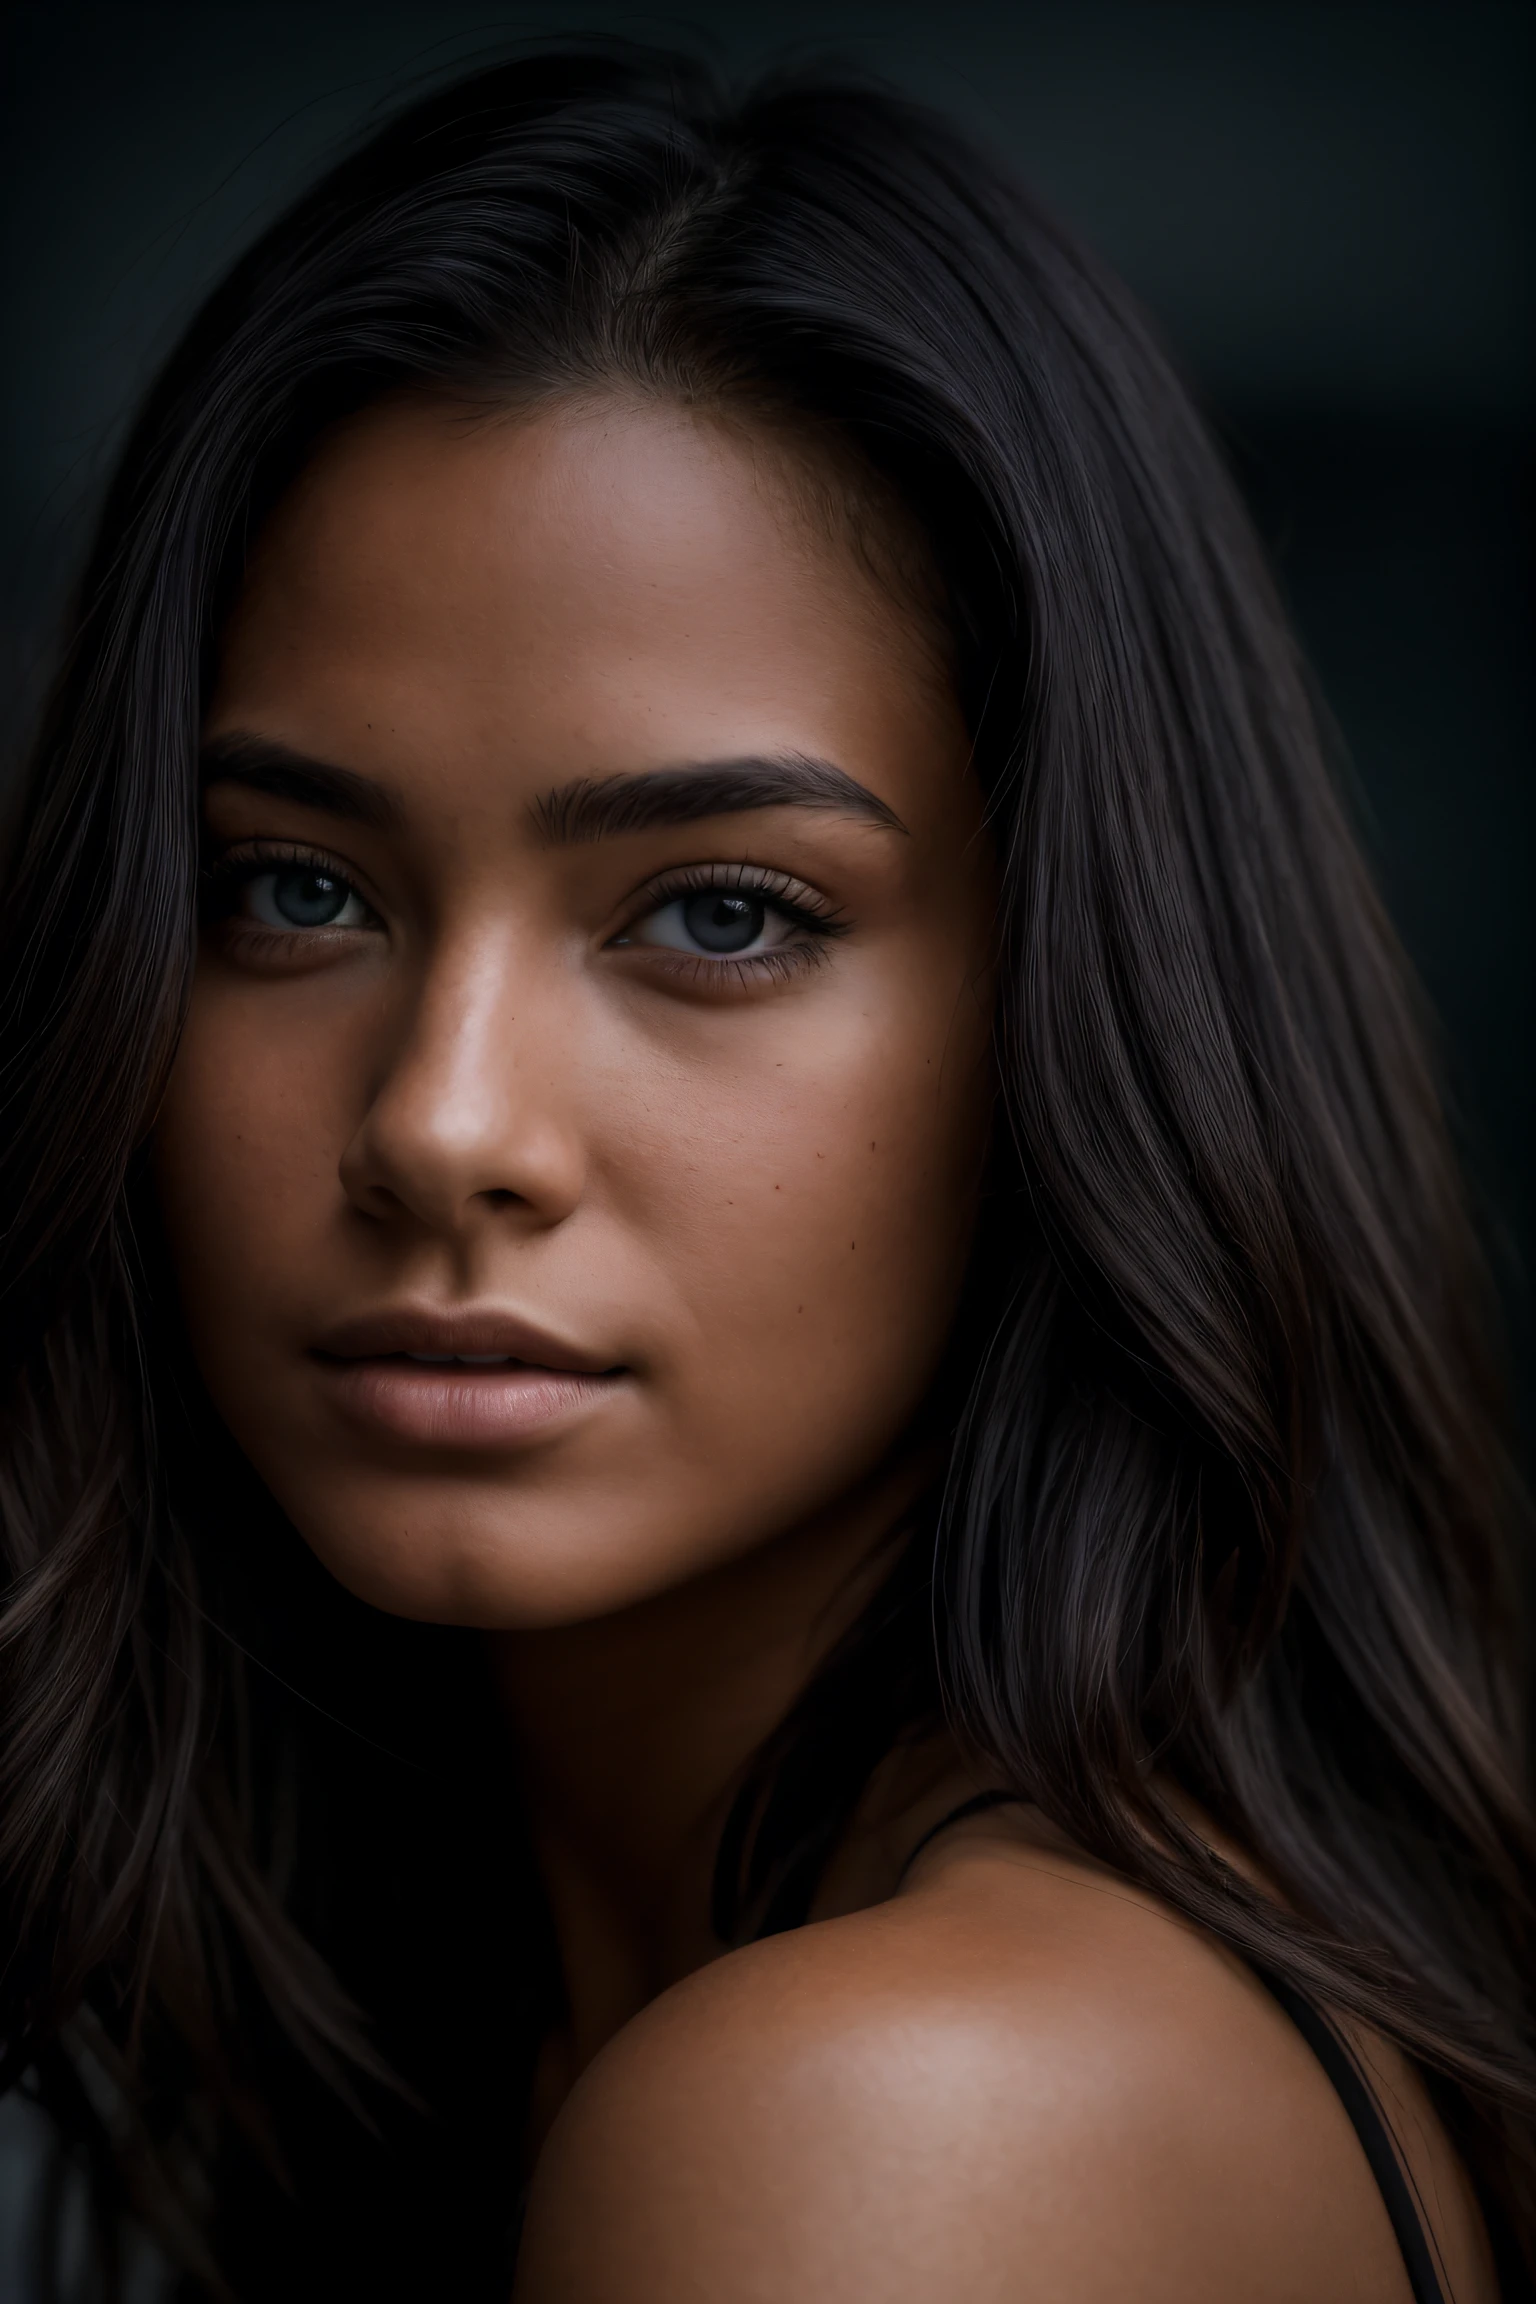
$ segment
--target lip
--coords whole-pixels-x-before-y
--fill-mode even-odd
[[[611,1394],[628,1371],[599,1354],[549,1333],[511,1312],[495,1307],[407,1306],[358,1315],[336,1324],[318,1340],[312,1352],[334,1403],[346,1420],[373,1435],[436,1448],[504,1448],[535,1439]]]
[[[614,1359],[554,1335],[508,1309],[491,1306],[440,1306],[405,1304],[355,1315],[333,1325],[316,1339],[314,1350],[326,1358],[345,1361],[410,1354],[462,1357],[502,1356],[535,1368],[594,1377],[617,1372]]]

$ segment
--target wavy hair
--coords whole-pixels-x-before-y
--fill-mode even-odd
[[[399,115],[269,229],[206,303],[150,394],[112,485],[5,872],[0,973],[1,1380],[0,2075],[37,2091],[88,2168],[109,2287],[126,2217],[155,2222],[201,2294],[293,2295],[301,2262],[329,2293],[501,2295],[517,2134],[533,2049],[556,1992],[550,1935],[471,1635],[387,1622],[336,1590],[284,1525],[202,1400],[166,1289],[142,1157],[182,1018],[196,936],[196,746],[213,651],[253,533],[329,425],[387,391],[425,389],[506,407],[610,385],[812,426],[897,497],[928,542],[1002,872],[997,1048],[1003,1122],[955,1364],[947,1478],[876,1601],[760,1757],[722,1841],[715,1908],[725,1938],[791,1924],[881,1754],[937,1712],[1073,1840],[1272,1973],[1377,2027],[1420,2061],[1500,2227],[1536,2250],[1533,1835],[1523,1769],[1510,1547],[1517,1500],[1501,1436],[1487,1294],[1402,962],[1332,786],[1304,673],[1237,494],[1184,390],[1126,294],[997,169],[927,111],[857,84],[806,74],[734,95],[686,57],[591,48],[484,69]],[[1280,1887],[1284,1906],[1248,1887],[1182,1823],[1167,1788],[1192,1796]]]

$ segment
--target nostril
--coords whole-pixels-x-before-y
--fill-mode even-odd
[[[515,1204],[520,1201],[520,1195],[508,1188],[489,1188],[482,1195],[492,1206],[499,1207]]]

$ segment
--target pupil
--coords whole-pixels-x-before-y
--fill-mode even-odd
[[[766,907],[761,900],[743,896],[706,892],[686,900],[683,917],[689,934],[705,950],[716,953],[732,953],[742,950],[755,941],[762,931]]]
[[[306,927],[326,925],[333,921],[344,907],[347,894],[346,886],[330,875],[305,867],[292,867],[277,873],[273,886],[273,898],[277,910],[292,924]]]

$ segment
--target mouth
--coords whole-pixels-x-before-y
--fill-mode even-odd
[[[397,1358],[424,1365],[501,1366],[515,1364],[572,1374],[599,1375],[616,1372],[612,1357],[544,1328],[508,1308],[486,1305],[446,1306],[408,1303],[353,1315],[332,1325],[316,1339],[315,1350],[320,1357],[342,1361]]]
[[[600,1353],[548,1333],[517,1316],[495,1309],[405,1307],[340,1322],[318,1341],[310,1355],[344,1421],[374,1437],[434,1448],[491,1450],[512,1448],[548,1434],[611,1398],[631,1371]]]
[[[510,1353],[500,1354],[409,1352],[398,1356],[418,1365],[450,1365],[476,1367],[494,1366],[498,1367],[531,1365]]]

